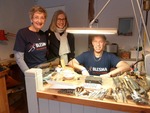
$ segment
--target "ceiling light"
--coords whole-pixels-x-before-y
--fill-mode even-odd
[[[89,27],[68,27],[66,30],[66,32],[76,34],[116,34],[117,33],[117,29],[115,28],[93,28],[92,26],[94,22],[95,22],[98,17],[109,3],[111,0],[108,0],[101,10],[100,10],[93,20],[89,23]]]
[[[70,33],[77,34],[116,34],[117,33],[117,29],[115,28],[97,28],[83,27],[75,27],[77,28],[73,27],[71,27],[69,28],[65,31]]]
[[[6,39],[4,30],[0,30],[0,40],[7,40],[7,37]]]

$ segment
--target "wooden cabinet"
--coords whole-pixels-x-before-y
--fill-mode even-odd
[[[9,70],[5,69],[7,70],[5,70],[1,72],[0,73],[0,113],[9,113],[9,107],[7,93],[6,83],[5,76],[8,74]]]

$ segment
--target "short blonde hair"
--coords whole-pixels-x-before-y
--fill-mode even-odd
[[[29,14],[30,19],[32,19],[35,12],[39,12],[44,14],[45,16],[45,20],[47,17],[47,13],[45,9],[43,7],[39,6],[34,6],[30,9]]]
[[[63,14],[65,17],[66,24],[65,28],[67,28],[69,25],[66,13],[62,10],[59,10],[55,12],[52,18],[52,20],[49,27],[51,31],[55,32],[57,28],[57,24],[56,26],[57,22],[57,19],[60,14]]]

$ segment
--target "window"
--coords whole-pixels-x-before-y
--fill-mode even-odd
[[[118,35],[128,36],[132,36],[133,32],[132,33],[133,27],[133,18],[131,17],[127,18],[119,18],[118,29]]]

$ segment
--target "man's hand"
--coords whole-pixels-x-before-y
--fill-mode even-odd
[[[87,72],[86,68],[83,68],[81,71],[82,75],[90,76],[88,75],[90,75],[88,71]]]

